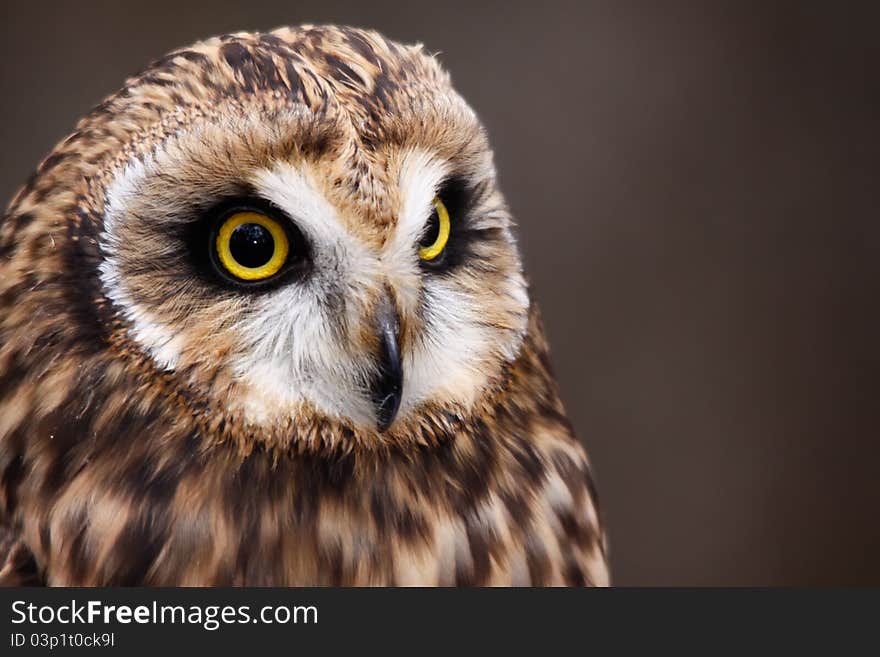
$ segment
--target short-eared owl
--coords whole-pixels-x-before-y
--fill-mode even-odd
[[[538,311],[529,293],[484,129],[433,56],[366,30],[308,26],[211,38],[161,58],[94,109],[45,160],[13,201],[0,226],[0,571],[3,581],[63,585],[576,585],[608,583],[604,538],[587,460],[559,400]]]

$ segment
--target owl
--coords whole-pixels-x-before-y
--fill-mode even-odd
[[[0,578],[5,584],[206,586],[605,585],[608,581],[605,538],[588,461],[560,403],[538,310],[530,295],[485,130],[433,56],[366,30],[304,26],[215,37],[160,58],[94,109],[44,161],[12,202],[0,226]]]

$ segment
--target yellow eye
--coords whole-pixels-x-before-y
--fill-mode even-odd
[[[220,263],[233,277],[246,281],[258,281],[271,277],[281,269],[288,258],[289,246],[287,235],[283,227],[273,219],[257,212],[243,211],[234,213],[224,220],[217,233],[215,245],[217,257]]]
[[[436,259],[443,251],[447,244],[450,235],[451,227],[450,218],[447,208],[439,198],[435,197],[433,200],[434,211],[431,216],[428,229],[420,244],[419,257],[425,261],[431,261]]]

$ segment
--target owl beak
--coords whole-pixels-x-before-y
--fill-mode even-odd
[[[400,323],[396,309],[389,303],[378,312],[379,353],[377,375],[372,387],[372,401],[376,410],[377,426],[380,431],[385,431],[392,423],[399,409],[403,386],[403,371],[399,343]]]

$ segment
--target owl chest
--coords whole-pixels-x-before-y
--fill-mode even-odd
[[[468,489],[465,482],[436,471],[429,476],[398,470],[374,470],[359,474],[347,465],[304,462],[284,469],[256,463],[231,471],[210,467],[177,478],[154,477],[135,491],[123,484],[125,475],[102,482],[103,490],[93,481],[92,496],[61,495],[47,521],[52,544],[44,557],[50,583],[72,585],[365,585],[518,585],[561,582],[566,560],[574,559],[578,546],[560,532],[553,522],[530,507],[526,493],[519,497],[492,482],[505,480],[498,472]]]

